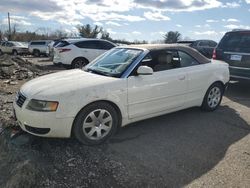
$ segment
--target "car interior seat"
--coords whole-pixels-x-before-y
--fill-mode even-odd
[[[173,68],[172,59],[172,54],[168,54],[165,53],[161,54],[158,56],[158,65],[157,63],[154,67],[154,70],[155,72],[160,71],[167,70]]]

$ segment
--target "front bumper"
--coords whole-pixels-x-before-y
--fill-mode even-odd
[[[37,112],[28,110],[24,107],[27,105],[27,100],[23,105],[21,109],[14,101],[13,105],[17,121],[22,129],[24,131],[37,136],[46,137],[67,138],[71,137],[71,130],[73,123],[74,119],[72,118],[57,118],[56,116],[56,112]]]

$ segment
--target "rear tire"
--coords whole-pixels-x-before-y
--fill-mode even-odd
[[[104,102],[97,102],[89,105],[82,109],[79,113],[75,119],[72,132],[79,142],[86,145],[96,145],[101,144],[111,137],[117,130],[119,122],[118,116],[116,111],[114,107],[108,103]]]
[[[224,90],[224,88],[222,84],[218,83],[215,83],[211,85],[207,91],[205,96],[203,100],[203,102],[201,108],[206,111],[213,111],[217,109],[221,102],[223,96]]]
[[[71,65],[71,68],[74,69],[81,69],[89,63],[85,58],[77,58],[74,60],[73,61]]]

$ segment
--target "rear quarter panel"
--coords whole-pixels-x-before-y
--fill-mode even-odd
[[[222,61],[216,60],[212,60],[212,62],[208,64],[208,68],[210,72],[211,73],[209,78],[208,78],[206,86],[204,88],[202,96],[202,101],[201,99],[200,104],[201,106],[204,97],[208,89],[212,84],[216,82],[220,82],[224,84],[225,85],[229,82],[230,78],[229,73],[229,68],[228,64]]]
[[[229,82],[230,78],[229,69],[229,65],[223,61],[217,60],[212,60],[211,66],[213,71],[213,77],[211,77],[210,82],[213,83],[216,81],[220,81],[224,83],[225,84]]]
[[[217,62],[213,62],[191,67],[189,67],[185,68],[188,73],[188,77],[189,81],[188,86],[188,90],[186,98],[186,107],[201,106],[204,97],[209,87],[214,83],[218,81],[219,81],[224,84],[226,84],[229,80],[229,73],[228,66],[227,64],[220,61],[215,61]]]
[[[222,61],[216,60],[212,60],[212,61],[209,65],[209,69],[211,73],[211,74],[208,80],[207,79],[207,84],[205,88],[204,86],[203,97],[204,97],[208,89],[212,84],[216,82],[220,82],[224,84],[225,86],[229,81],[230,79],[229,68],[228,64]]]

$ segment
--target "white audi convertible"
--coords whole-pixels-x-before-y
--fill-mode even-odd
[[[175,45],[145,45],[117,47],[105,53],[89,64],[83,70],[79,69],[63,71],[40,77],[32,80],[23,85],[18,93],[14,102],[14,111],[18,122],[22,129],[27,132],[34,135],[46,137],[60,137],[65,138],[74,136],[82,143],[90,145],[100,144],[112,136],[118,128],[137,121],[196,106],[208,111],[214,111],[220,104],[225,90],[229,81],[229,72],[228,65],[222,61],[210,60],[206,58],[195,50],[185,46],[173,44]]]

